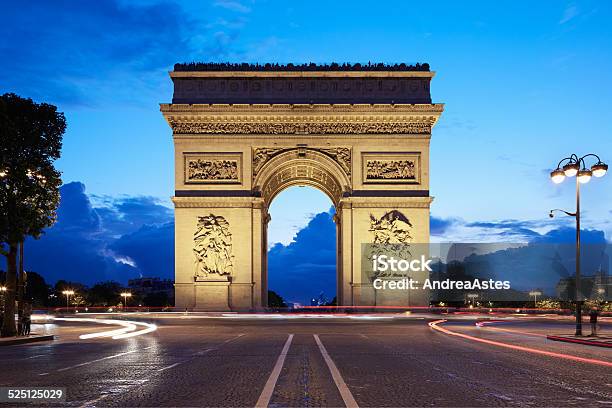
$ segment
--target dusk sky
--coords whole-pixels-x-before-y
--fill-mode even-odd
[[[99,275],[112,278],[116,267],[137,268],[141,273],[160,272],[138,253],[137,242],[129,236],[163,237],[150,242],[165,243],[172,225],[173,155],[171,131],[159,111],[159,103],[171,102],[172,87],[168,72],[176,62],[204,61],[229,62],[428,62],[436,75],[432,81],[432,101],[445,104],[445,112],[433,130],[431,147],[432,241],[524,241],[557,228],[572,226],[572,219],[548,219],[550,208],[574,209],[574,188],[571,182],[553,186],[547,175],[560,159],[570,154],[598,153],[608,165],[612,160],[612,77],[612,2],[602,1],[476,1],[398,2],[260,1],[94,1],[55,1],[3,2],[0,17],[0,93],[10,92],[57,105],[66,115],[68,124],[62,157],[57,163],[65,183],[80,182],[71,186],[71,196],[88,201],[79,209],[95,218],[88,236],[100,243],[93,250],[102,262],[117,263]],[[273,203],[269,243],[281,242],[285,248],[314,215],[329,212],[332,203],[321,191],[295,187],[281,194]],[[612,176],[594,180],[583,188],[584,227],[603,231],[608,241],[612,239]]]

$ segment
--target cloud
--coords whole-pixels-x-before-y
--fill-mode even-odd
[[[158,198],[147,196],[141,196],[135,197],[94,197],[100,203],[96,207],[96,212],[100,219],[100,225],[103,230],[117,238],[124,234],[132,232],[140,228],[145,225],[156,224],[163,224],[173,221],[173,213],[172,209],[162,204]]]
[[[86,193],[85,186],[77,181],[63,185],[60,189],[61,198],[58,210],[58,222],[46,231],[40,239],[28,239],[24,245],[25,259],[25,268],[39,273],[49,282],[64,279],[90,284],[106,280],[115,280],[125,283],[128,279],[144,275],[173,278],[174,250],[174,230],[172,209],[163,206],[156,200],[150,197],[123,197],[115,199],[106,197],[103,207],[96,208]]]
[[[126,257],[138,271],[142,275],[174,279],[174,222],[170,222],[160,225],[145,225],[134,232],[123,236],[109,245],[110,249],[121,257]]]
[[[144,90],[156,90],[166,78],[165,71],[174,63],[190,57],[201,50],[192,40],[196,34],[207,33],[204,24],[185,12],[178,4],[166,2],[129,5],[118,0],[96,2],[93,8],[91,2],[75,0],[60,0],[51,2],[43,0],[34,0],[24,4],[17,2],[6,2],[0,15],[0,55],[4,71],[12,74],[0,77],[0,87],[37,99],[47,100],[56,103],[79,105],[93,105],[104,95],[115,100],[123,98],[130,99]]]
[[[336,227],[333,221],[333,211],[316,214],[307,225],[296,234],[294,241],[287,245],[278,243],[271,248],[268,253],[268,276],[269,288],[275,291],[289,301],[309,304],[309,298],[318,297],[322,291],[330,300],[336,293]]]
[[[558,24],[562,25],[567,23],[579,15],[579,11],[577,6],[573,3],[569,3],[564,10],[563,14]]]
[[[241,13],[251,13],[251,8],[238,1],[230,0],[217,0],[214,2],[214,6],[224,8],[233,11]]]
[[[430,231],[431,235],[436,236],[443,236],[449,229],[452,226],[457,222],[455,219],[449,218],[446,219],[434,216],[430,216]]]

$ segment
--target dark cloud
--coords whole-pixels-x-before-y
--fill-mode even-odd
[[[174,222],[169,222],[161,225],[144,225],[135,232],[123,236],[109,245],[109,248],[117,255],[126,257],[133,261],[140,274],[165,278],[174,279]]]
[[[90,284],[100,281],[113,280],[124,282],[131,278],[143,275],[150,276],[172,277],[174,258],[174,233],[172,210],[159,204],[156,200],[149,197],[132,197],[113,200],[108,197],[103,208],[95,208],[86,193],[84,184],[77,182],[64,184],[60,190],[61,198],[58,214],[58,222],[38,240],[28,239],[25,244],[25,268],[42,274],[47,281],[53,282],[59,279],[65,279]]]
[[[305,227],[296,234],[293,242],[286,246],[278,243],[269,250],[268,258],[269,274],[268,280],[270,289],[275,291],[289,301],[308,304],[310,298],[317,297],[322,291],[330,299],[335,296],[336,288],[336,229],[332,212],[317,213]]]
[[[120,236],[134,231],[145,225],[170,223],[174,218],[172,209],[160,204],[159,200],[154,197],[141,196],[139,197],[125,197],[121,198],[105,197],[101,200],[101,204],[95,209],[100,219],[102,229],[118,238]]]
[[[126,83],[130,84],[131,94],[139,94],[134,90],[141,86],[159,86],[149,78],[139,84],[149,72],[157,72],[160,80],[166,80],[165,71],[175,63],[191,56],[197,50],[191,39],[196,35],[201,36],[206,34],[203,23],[196,20],[185,12],[175,3],[164,2],[149,4],[129,4],[115,0],[92,2],[76,0],[60,0],[54,1],[35,0],[26,2],[4,2],[0,16],[0,59],[3,65],[3,71],[11,74],[0,77],[0,87],[7,91],[12,91],[37,99],[66,104],[92,104],[100,94],[122,95]]]
[[[432,216],[430,218],[430,231],[431,235],[436,236],[441,236],[445,234],[451,226],[452,226],[457,222],[455,219],[449,218],[445,219],[440,217]]]
[[[97,231],[100,227],[100,217],[93,209],[89,199],[85,192],[85,185],[78,182],[72,182],[62,186],[60,190],[61,195],[59,207],[57,213],[57,222],[53,228],[53,232],[73,230],[76,233],[91,233]]]

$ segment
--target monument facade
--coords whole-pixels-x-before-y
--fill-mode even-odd
[[[434,75],[427,65],[305,65],[301,66],[208,64],[177,64],[170,75],[175,88],[171,104],[161,104],[161,111],[172,129],[175,149],[175,287],[177,307],[198,310],[258,310],[267,305],[267,244],[268,208],[275,196],[290,186],[305,185],[318,188],[330,197],[336,209],[337,243],[337,297],[339,305],[425,305],[430,301],[426,292],[393,295],[376,291],[362,275],[363,245],[383,242],[404,244],[429,242],[429,213],[432,200],[429,190],[429,150],[432,128],[443,111],[443,105],[431,103],[430,82]]]

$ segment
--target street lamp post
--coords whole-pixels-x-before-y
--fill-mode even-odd
[[[556,184],[563,182],[566,177],[572,177],[576,176],[576,211],[572,213],[564,210],[556,209],[550,211],[549,215],[552,219],[555,211],[560,211],[576,219],[576,279],[575,283],[576,325],[576,330],[575,335],[582,336],[582,306],[580,264],[580,184],[584,184],[589,182],[592,176],[597,177],[603,177],[606,173],[608,169],[608,165],[602,162],[599,156],[591,153],[580,157],[574,154],[559,161],[557,168],[550,173],[551,180]],[[590,170],[586,168],[585,159],[589,157],[597,158],[597,162],[590,167]]]
[[[529,295],[534,297],[534,308],[537,308],[537,296],[543,295],[541,291],[534,290],[529,292]]]
[[[133,295],[129,292],[123,292],[120,294],[123,298],[124,305],[124,309],[126,308],[127,304],[127,298],[131,297]]]
[[[468,293],[467,296],[470,300],[470,306],[473,307],[475,299],[479,297],[479,295],[475,293]]]
[[[69,302],[70,296],[74,295],[75,292],[72,290],[65,290],[61,293],[64,294],[66,297],[67,312],[69,309]]]
[[[0,304],[0,308],[4,308],[5,294],[6,293],[8,289],[7,287],[3,285],[4,286],[0,286],[0,294],[2,295],[0,299],[1,299]]]

